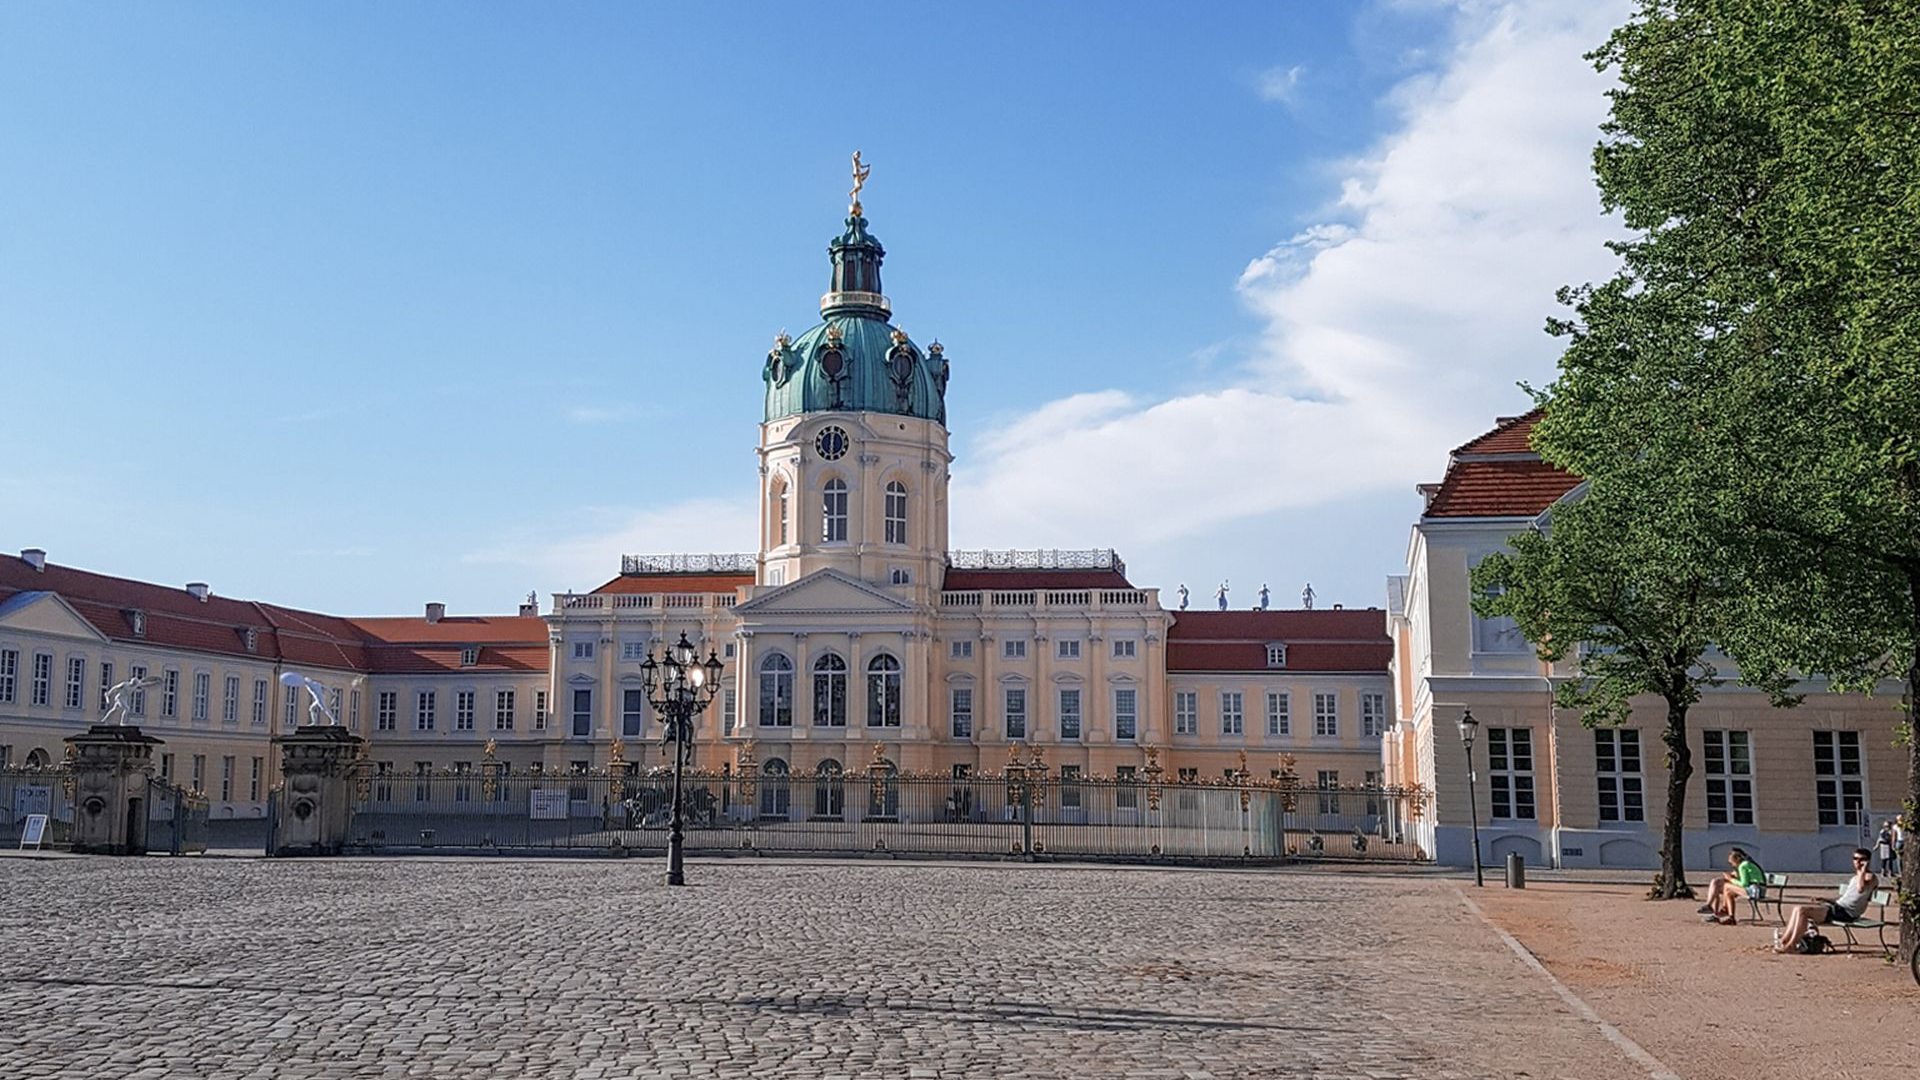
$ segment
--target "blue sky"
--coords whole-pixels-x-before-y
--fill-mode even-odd
[[[1379,604],[1419,506],[1411,484],[1440,476],[1448,447],[1525,405],[1513,382],[1551,377],[1553,288],[1606,273],[1603,220],[1585,170],[1605,87],[1581,59],[1620,13],[1582,3],[1403,0],[1392,3],[825,5],[7,5],[0,12],[0,459],[0,547],[42,546],[64,564],[342,613],[508,610],[521,594],[596,586],[624,552],[751,549],[760,363],[773,333],[814,323],[856,146],[875,167],[865,197],[899,326],[949,347],[955,463],[954,545],[1118,547],[1140,584],[1205,593],[1230,578],[1238,606],[1265,580],[1286,603],[1310,580],[1324,603]]]

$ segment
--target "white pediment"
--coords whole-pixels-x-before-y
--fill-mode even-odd
[[[832,569],[823,569],[784,586],[774,588],[734,607],[736,615],[747,616],[771,614],[909,613],[913,610],[910,604],[877,587]]]
[[[49,591],[19,592],[0,604],[0,627],[8,630],[96,642],[107,642],[107,638],[57,594]]]

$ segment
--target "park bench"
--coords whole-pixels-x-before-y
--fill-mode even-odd
[[[1840,922],[1830,924],[1843,932],[1847,940],[1847,946],[1850,952],[1862,943],[1855,935],[1855,931],[1875,930],[1881,950],[1893,953],[1894,947],[1888,944],[1885,935],[1886,927],[1899,925],[1899,913],[1896,907],[1891,922],[1888,917],[1888,908],[1893,905],[1893,891],[1885,889],[1875,891],[1867,908],[1863,912],[1862,917],[1850,923]]]
[[[1761,896],[1757,898],[1748,895],[1747,900],[1752,920],[1757,922],[1762,921],[1762,904],[1771,904],[1775,912],[1774,921],[1784,925],[1783,902],[1784,894],[1789,885],[1789,875],[1782,873],[1766,873]]]

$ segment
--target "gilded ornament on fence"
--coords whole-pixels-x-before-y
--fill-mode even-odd
[[[483,745],[483,759],[487,762],[492,762],[496,760],[497,750],[497,743],[495,739],[489,737]]]
[[[1420,784],[1416,783],[1408,789],[1409,810],[1412,817],[1416,820],[1424,819],[1427,799],[1427,790]]]
[[[1145,748],[1147,762],[1143,770],[1148,783],[1147,792],[1148,810],[1157,811],[1161,808],[1162,796],[1161,780],[1165,771],[1158,761],[1159,749],[1150,745]]]
[[[626,764],[624,740],[616,736],[610,744],[608,765],[609,769]]]

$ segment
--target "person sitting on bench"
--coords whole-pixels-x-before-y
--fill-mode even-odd
[[[1698,910],[1706,922],[1720,922],[1723,914],[1732,912],[1736,901],[1745,894],[1749,881],[1764,887],[1764,873],[1742,848],[1734,847],[1728,854],[1729,871],[1722,876],[1711,880],[1708,885],[1706,901]],[[1731,923],[1731,915],[1725,921]]]
[[[1796,906],[1788,913],[1784,929],[1775,933],[1775,952],[1793,952],[1815,924],[1855,922],[1864,913],[1877,887],[1877,880],[1870,870],[1871,851],[1857,847],[1852,856],[1853,875],[1841,888],[1836,900]]]
[[[1765,875],[1763,870],[1743,849],[1736,847],[1729,852],[1729,861],[1733,868],[1728,874],[1711,882],[1708,889],[1708,903],[1701,908],[1705,922],[1727,925],[1737,925],[1738,902],[1742,899],[1749,899],[1757,903],[1763,896],[1765,887]]]

